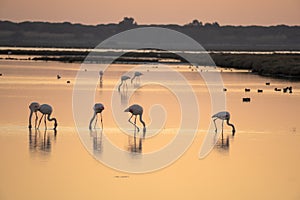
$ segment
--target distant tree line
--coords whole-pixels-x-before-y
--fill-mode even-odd
[[[220,26],[218,22],[208,23],[204,23],[196,19],[189,23],[184,25],[169,24],[163,25],[140,25],[131,17],[125,17],[122,21],[116,23],[93,25],[86,25],[66,22],[62,23],[36,22],[24,22],[18,23],[7,21],[0,21],[0,46],[23,46],[46,47],[73,47],[92,48],[96,46],[104,40],[120,32],[131,29],[141,27],[160,27],[172,29],[183,33],[193,38],[208,50],[300,50],[300,26],[291,26],[281,25],[265,27],[263,26]]]

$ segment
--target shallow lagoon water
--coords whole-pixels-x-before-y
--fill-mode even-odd
[[[80,64],[69,64],[53,62],[11,61],[0,61],[0,70],[3,75],[0,79],[1,112],[0,121],[1,125],[0,136],[1,163],[0,168],[0,199],[81,199],[85,198],[94,199],[127,199],[131,198],[158,199],[203,199],[300,199],[299,187],[300,183],[300,125],[299,117],[300,83],[263,77],[244,72],[225,70],[221,73],[227,92],[227,109],[231,114],[231,120],[237,128],[236,136],[232,138],[230,127],[224,126],[224,140],[219,139],[212,152],[203,159],[198,159],[199,151],[210,123],[210,102],[206,87],[198,74],[185,66],[174,67],[187,78],[195,91],[199,101],[200,119],[196,137],[186,152],[171,165],[150,173],[134,174],[115,170],[96,160],[93,155],[106,154],[105,141],[101,137],[101,133],[117,146],[127,152],[129,162],[133,159],[139,160],[146,154],[162,148],[173,139],[181,119],[176,98],[163,87],[152,85],[141,88],[129,100],[143,105],[145,110],[144,119],[148,124],[152,120],[149,111],[154,102],[163,105],[167,114],[164,126],[156,135],[140,142],[138,134],[135,140],[116,127],[111,111],[110,95],[121,75],[133,66],[127,65],[113,65],[104,75],[102,88],[98,87],[95,99],[104,103],[106,107],[103,113],[104,125],[103,132],[99,127],[93,132],[86,135],[90,145],[86,149],[77,133],[72,114],[72,92],[76,74],[80,67]],[[58,129],[56,133],[52,130],[44,131],[43,123],[39,131],[27,129],[29,112],[28,105],[33,101],[51,104],[54,109],[53,114],[58,120]],[[273,91],[275,87],[281,88],[293,85],[293,94]],[[158,71],[154,66],[149,65],[145,73],[145,77]],[[243,97],[251,97],[251,103],[242,102]],[[243,92],[246,87],[251,89],[250,93]],[[264,93],[257,93],[257,89],[263,89]],[[57,74],[61,75],[62,79],[56,80]],[[125,94],[119,98],[127,98]],[[270,87],[264,84],[270,82]],[[129,82],[128,87],[132,87]],[[68,79],[71,83],[67,84]]]

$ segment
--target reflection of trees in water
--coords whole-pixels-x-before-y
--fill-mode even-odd
[[[95,128],[94,130],[90,130],[90,137],[92,138],[93,142],[93,149],[94,153],[101,153],[102,151],[102,135],[103,129],[100,129],[99,134]]]
[[[29,131],[29,149],[33,152],[51,152],[52,142],[56,140],[57,131],[55,129],[53,135],[51,130],[48,133],[46,129],[43,133],[39,130],[36,130],[36,128],[33,132],[30,128]]]

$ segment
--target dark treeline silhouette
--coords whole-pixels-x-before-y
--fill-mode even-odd
[[[165,25],[138,25],[133,18],[125,17],[121,22],[117,23],[93,25],[72,24],[68,22],[60,23],[38,22],[26,22],[16,23],[8,21],[0,21],[0,46],[19,46],[42,47],[71,47],[94,48],[101,42],[109,37],[126,30],[141,27],[160,27],[172,29],[186,34],[196,40],[207,50],[300,50],[300,26],[290,26],[282,25],[266,27],[260,26],[220,26],[217,22],[209,23],[203,23],[197,20],[193,20],[192,22],[182,26],[173,24]]]

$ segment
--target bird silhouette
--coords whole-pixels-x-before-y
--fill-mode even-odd
[[[134,74],[133,78],[131,80],[131,84],[132,84],[134,79],[136,78],[138,79],[135,79],[140,81],[140,76],[144,74],[143,73],[136,71]]]
[[[103,76],[104,74],[102,70],[100,70],[99,73],[100,78],[100,82],[101,84],[103,80]]]
[[[281,91],[281,88],[277,88],[277,87],[273,90],[277,91]]]
[[[33,112],[34,113],[35,113],[36,118],[35,119],[35,129],[36,127],[38,118],[37,111],[39,110],[40,104],[36,102],[32,102],[29,106],[30,112],[29,119],[29,123],[28,128],[30,129],[32,128],[31,121]]]
[[[55,131],[57,126],[57,122],[56,118],[51,118],[51,115],[53,110],[51,106],[47,104],[42,104],[39,108],[38,110],[42,113],[42,116],[39,122],[38,127],[39,128],[41,121],[43,118],[44,116],[45,128],[46,129],[47,129],[46,122],[46,114],[47,116],[48,121],[54,121],[54,129]]]
[[[126,75],[122,75],[124,76],[121,76],[121,82],[119,86],[118,87],[118,91],[120,91],[121,86],[124,84],[123,88],[125,85],[127,89],[127,85],[126,80],[130,79],[130,77]]]
[[[61,76],[59,75],[57,75],[57,79],[61,79]]]
[[[215,121],[218,119],[222,120],[222,139],[223,137],[223,125],[225,119],[227,123],[227,125],[232,127],[232,133],[233,137],[235,134],[235,130],[236,132],[234,125],[230,123],[229,124],[230,117],[230,113],[226,111],[221,111],[223,112],[219,112],[212,116],[215,127],[215,131],[217,134],[217,127]]]
[[[132,105],[123,111],[126,112],[130,112],[132,114],[130,118],[128,120],[130,123],[134,125],[138,132],[139,132],[139,128],[136,124],[136,119],[139,114],[140,123],[141,122],[143,126],[143,133],[145,137],[146,127],[145,123],[142,119],[143,112],[143,108],[141,106],[137,104],[134,104]],[[131,120],[131,119],[134,115],[135,117],[134,124]]]
[[[90,121],[89,128],[91,131],[92,127],[92,123],[95,118],[96,118],[95,124],[94,127],[95,129],[97,122],[97,114],[100,113],[101,119],[101,126],[103,130],[103,123],[102,116],[102,112],[104,109],[104,108],[103,104],[99,103],[96,103],[93,108],[94,112],[94,114]]]

